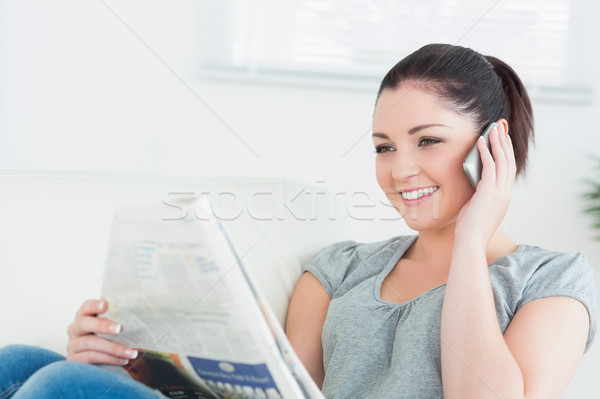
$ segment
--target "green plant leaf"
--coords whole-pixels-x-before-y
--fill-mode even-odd
[[[592,217],[591,227],[597,230],[600,230],[600,156],[591,156],[592,159],[595,164],[594,170],[597,172],[597,180],[586,179],[582,182],[588,189],[581,196],[585,202],[582,211]],[[595,240],[600,240],[600,236],[595,236]]]

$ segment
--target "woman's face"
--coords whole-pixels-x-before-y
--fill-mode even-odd
[[[395,90],[384,90],[379,97],[375,110],[373,129],[373,139],[376,150],[376,173],[378,183],[395,209],[402,215],[409,227],[417,231],[438,230],[453,224],[463,206],[473,195],[474,191],[463,170],[462,163],[467,154],[475,144],[478,135],[470,119],[460,115],[446,106],[438,97],[410,86],[404,85]]]

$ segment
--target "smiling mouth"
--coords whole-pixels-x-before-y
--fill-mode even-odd
[[[431,194],[439,189],[439,186],[434,186],[426,188],[425,188],[412,191],[402,192],[400,192],[401,195],[403,199],[408,200],[414,200],[419,198],[423,196]]]

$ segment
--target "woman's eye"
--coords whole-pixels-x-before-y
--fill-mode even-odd
[[[380,145],[375,148],[375,153],[383,153],[392,151],[393,149],[391,146],[387,145]]]
[[[419,142],[419,146],[422,147],[427,147],[435,144],[440,142],[440,140],[432,138],[421,138]]]

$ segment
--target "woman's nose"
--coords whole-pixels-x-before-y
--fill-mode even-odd
[[[396,153],[392,170],[392,175],[393,179],[399,182],[406,182],[418,175],[419,169],[416,161],[412,155],[406,152],[397,151]]]

